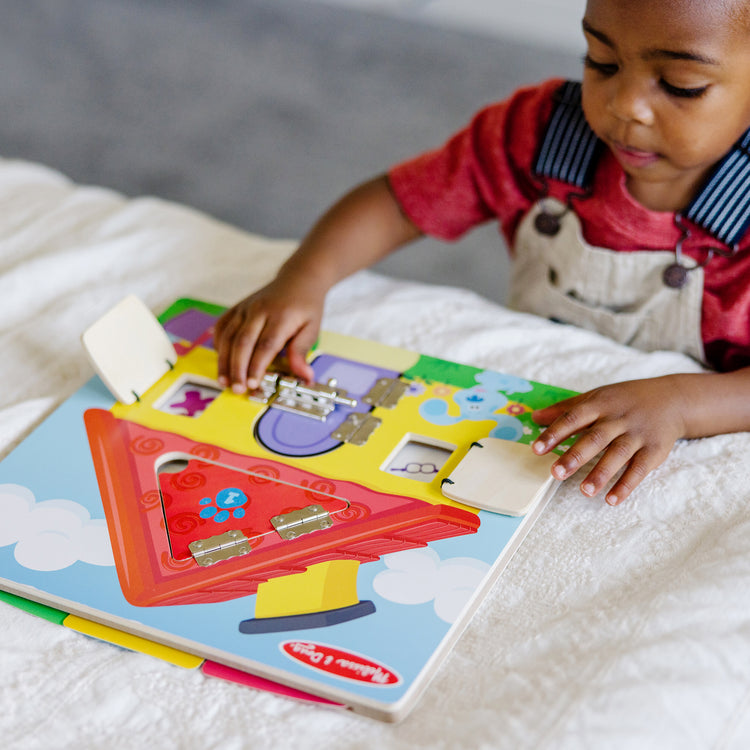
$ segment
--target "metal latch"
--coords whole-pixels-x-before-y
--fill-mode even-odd
[[[266,404],[275,396],[276,392],[277,382],[279,377],[279,373],[267,372],[260,381],[259,387],[248,394],[251,399]]]
[[[339,440],[345,443],[349,443],[357,446],[361,446],[365,444],[374,430],[381,424],[382,420],[369,414],[364,414],[352,412],[342,424],[331,433],[331,438],[335,440]]]
[[[301,414],[322,421],[339,405],[355,408],[358,400],[348,397],[346,391],[337,388],[336,379],[331,379],[325,384],[316,383],[309,385],[289,376],[268,372],[263,378],[258,389],[249,394],[250,398],[267,404],[271,407],[297,414]]]
[[[367,395],[364,396],[363,401],[371,406],[375,407],[394,408],[409,387],[410,384],[397,378],[390,378],[384,377],[377,380]]]
[[[196,562],[201,566],[205,567],[234,557],[248,554],[251,550],[249,539],[239,530],[230,530],[222,534],[191,542],[188,546]]]
[[[333,523],[328,512],[320,505],[315,504],[283,514],[272,517],[270,521],[283,540],[291,540],[305,534],[330,528]]]

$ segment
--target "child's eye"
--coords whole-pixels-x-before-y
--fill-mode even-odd
[[[697,98],[703,95],[709,87],[707,85],[693,88],[687,88],[677,87],[669,83],[662,78],[659,83],[664,91],[671,96],[683,98]]]
[[[583,57],[583,62],[586,67],[605,76],[610,76],[615,74],[618,70],[618,66],[613,63],[605,63],[596,61],[587,54]]]

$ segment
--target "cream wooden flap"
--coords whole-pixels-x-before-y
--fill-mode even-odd
[[[140,299],[132,294],[122,300],[86,330],[81,337],[83,345],[97,373],[117,400],[124,404],[132,404],[171,368],[176,360],[176,353],[168,336],[156,318]]]

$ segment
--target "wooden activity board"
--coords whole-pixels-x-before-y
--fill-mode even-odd
[[[212,330],[221,308],[195,300],[179,300],[156,321],[131,297],[83,336],[99,373],[59,407],[0,464],[0,509],[7,524],[0,539],[0,584],[8,600],[20,597],[61,611],[61,622],[78,629],[143,650],[155,643],[211,674],[345,706],[380,719],[397,720],[406,714],[555,489],[549,474],[550,458],[537,458],[527,446],[540,431],[531,418],[532,410],[570,395],[569,391],[324,331],[310,356],[316,383],[304,384],[280,372],[270,372],[255,393],[240,395],[218,388]]]

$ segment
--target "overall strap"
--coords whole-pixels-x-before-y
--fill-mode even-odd
[[[717,165],[696,198],[691,202],[683,215],[703,228],[723,243],[732,246],[738,242],[750,224],[750,130],[748,130],[729,152]]]
[[[538,155],[533,168],[535,175],[561,181],[580,189],[590,188],[603,145],[586,122],[581,105],[581,83],[567,80],[555,95],[555,107],[546,129]],[[738,242],[750,225],[750,128],[717,164],[698,194],[691,202],[682,215],[708,232],[722,243],[732,246]]]
[[[582,189],[590,186],[603,144],[592,131],[585,119],[581,104],[581,83],[573,81],[566,81],[555,95],[556,105],[546,130],[538,156],[534,166],[534,171],[537,176],[546,177],[562,181]]]

